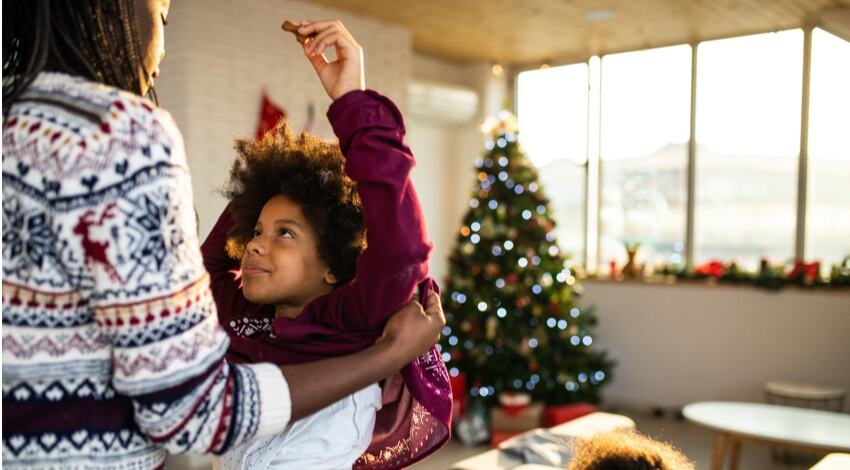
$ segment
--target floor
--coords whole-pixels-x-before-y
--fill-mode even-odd
[[[615,410],[614,412],[628,415],[635,420],[638,430],[651,437],[669,442],[685,453],[691,460],[695,461],[698,470],[710,469],[714,440],[714,433],[686,421],[677,419],[671,416],[663,417],[656,417],[647,412],[628,410]],[[743,443],[739,465],[739,470],[807,470],[810,465],[782,465],[772,461],[769,446],[750,443]],[[487,447],[466,447],[457,441],[453,441],[429,459],[413,467],[417,470],[443,470],[449,468],[451,463],[487,450]]]
[[[612,410],[629,416],[637,423],[638,430],[654,438],[668,441],[677,447],[696,463],[698,470],[709,469],[713,452],[714,434],[710,431],[671,416],[656,417],[647,412],[630,410]],[[810,465],[783,465],[772,462],[769,447],[745,442],[742,446],[739,470],[806,470]],[[449,468],[452,463],[487,450],[487,447],[466,447],[458,441],[452,440],[442,449],[426,460],[412,467],[417,470],[443,470]],[[182,470],[212,468],[208,457],[195,456],[191,457],[182,456],[177,458],[170,458],[167,464],[167,469]]]

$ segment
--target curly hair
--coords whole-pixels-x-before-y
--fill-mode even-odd
[[[652,439],[637,432],[631,431],[616,431],[596,434],[588,438],[577,440],[574,449],[574,455],[567,470],[695,470],[695,465],[683,454],[670,444]]]
[[[303,214],[317,236],[319,255],[327,263],[339,286],[349,282],[354,278],[357,258],[365,247],[365,232],[360,199],[356,190],[356,185],[344,172],[344,158],[337,144],[306,133],[295,134],[284,120],[261,139],[237,139],[234,147],[239,155],[230,170],[229,179],[221,193],[230,200],[230,210],[235,222],[228,234],[227,252],[233,258],[241,258],[248,243],[252,238],[255,225],[266,202],[276,195],[283,195],[300,206]]]

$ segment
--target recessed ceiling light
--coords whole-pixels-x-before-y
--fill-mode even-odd
[[[604,22],[613,20],[617,18],[617,12],[613,10],[609,9],[594,9],[592,10],[588,10],[582,13],[582,17],[589,22]]]

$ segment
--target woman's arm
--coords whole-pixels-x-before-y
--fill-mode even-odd
[[[445,325],[445,320],[438,296],[432,293],[429,297],[425,309],[417,302],[410,302],[389,319],[384,330],[384,334],[374,346],[354,354],[310,363],[285,366],[280,367],[290,387],[292,420],[300,419],[352,393],[389,376],[426,351],[439,339],[440,332]]]

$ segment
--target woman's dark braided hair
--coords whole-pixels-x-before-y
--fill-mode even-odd
[[[149,76],[142,59],[140,42],[137,31],[133,0],[2,0],[3,24],[3,115],[41,71],[61,72],[99,82],[141,95],[143,88],[142,77]],[[152,98],[156,101],[155,93],[151,87]]]

